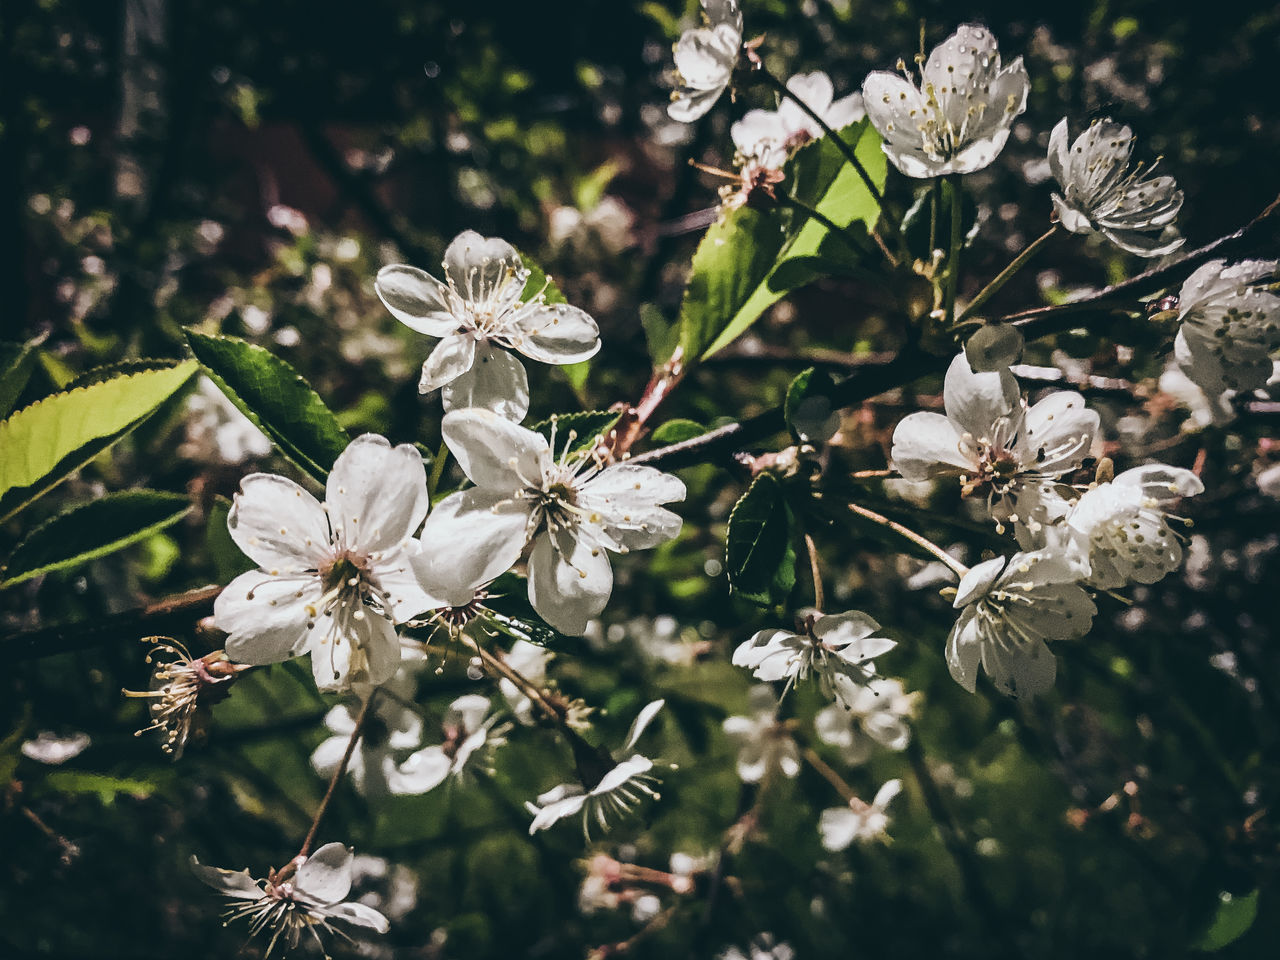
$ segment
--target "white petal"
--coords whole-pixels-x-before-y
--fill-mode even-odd
[[[446,251],[443,264],[446,278],[457,293],[468,301],[475,304],[487,302],[500,306],[509,304],[518,298],[523,289],[526,272],[518,252],[507,242],[499,238],[486,238],[469,229],[456,236]]]
[[[977,599],[987,594],[1005,566],[1006,558],[998,557],[978,564],[971,568],[962,578],[957,588],[958,592],[952,606],[957,609],[972,603]]]
[[[309,633],[307,644],[312,660],[313,675],[318,687],[325,691],[344,691],[355,683],[380,685],[393,677],[400,663],[400,647],[394,626],[386,619],[367,610],[361,619],[351,618],[337,630],[329,617],[320,616]]]
[[[469,333],[457,333],[442,339],[434,348],[423,365],[419,385],[419,393],[426,394],[449,385],[472,369],[476,358],[476,338]]]
[[[583,361],[595,355],[600,349],[599,328],[594,319],[583,310],[566,304],[545,304],[526,308],[520,312],[518,322],[510,332],[516,350],[531,359],[550,364],[570,364]]]
[[[319,904],[325,905],[337,903],[345,899],[351,888],[351,866],[354,853],[341,843],[335,842],[322,846],[297,868],[296,883],[298,890]]]
[[[919,481],[972,468],[976,465],[960,448],[961,434],[951,419],[940,414],[929,412],[916,412],[900,421],[894,432],[891,459],[892,467],[907,480]]]
[[[970,693],[975,693],[978,667],[982,657],[982,648],[979,636],[975,607],[965,607],[949,634],[946,649],[946,659],[952,678]]]
[[[1043,641],[1037,640],[1031,642],[1011,644],[987,643],[982,646],[982,666],[998,690],[1007,695],[1020,698],[1030,698],[1047,692],[1053,688],[1056,676],[1056,659]]]
[[[1025,421],[1029,454],[1034,462],[1026,465],[1046,476],[1057,475],[1078,468],[1093,446],[1099,427],[1098,413],[1086,408],[1084,399],[1080,394],[1068,391],[1061,391],[1050,394],[1028,409]]]
[[[255,901],[264,899],[266,895],[260,884],[250,876],[247,870],[235,871],[203,865],[193,855],[190,862],[193,871],[200,880],[224,895],[238,899]]]
[[[541,486],[544,465],[550,458],[548,441],[541,434],[524,428],[489,410],[466,409],[453,411],[445,415],[442,422],[442,436],[466,475],[479,487],[510,495],[529,486]]]
[[[579,493],[581,506],[599,515],[598,522],[612,541],[627,549],[647,549],[678,536],[683,519],[657,504],[684,500],[686,493],[685,486],[678,478],[644,465],[616,464],[609,466],[581,486]]]
[[[647,727],[657,715],[665,704],[665,700],[659,699],[648,704],[641,710],[631,725],[626,739],[620,752],[627,752],[633,749]]]
[[[509,570],[519,558],[525,544],[528,515],[525,502],[513,500],[509,495],[483,489],[473,489],[449,495],[436,506],[423,529],[421,550],[412,561],[423,588],[450,606],[460,606],[471,601],[477,588]]]
[[[353,441],[338,458],[328,479],[326,490],[326,504],[333,529],[340,532],[340,543],[364,553],[381,553],[398,550],[416,533],[427,513],[429,503],[422,456],[413,445],[402,444],[393,448],[387,440],[375,434],[366,434]]]
[[[762,145],[775,145],[786,141],[787,134],[778,111],[755,109],[748,112],[731,126],[731,137],[738,153],[745,157],[755,156]]]
[[[429,746],[410,755],[398,769],[396,775],[390,780],[390,790],[395,795],[416,795],[426,793],[442,783],[448,776],[452,767],[452,758],[448,756],[440,746]]]
[[[842,646],[869,636],[881,628],[873,618],[859,611],[849,611],[842,613],[819,617],[813,624],[813,633],[816,638],[834,646]]]
[[[238,662],[259,665],[284,661],[304,651],[309,613],[306,607],[319,601],[321,588],[318,578],[307,581],[276,579],[260,571],[250,571],[234,579],[219,595],[214,603],[214,621],[217,628],[229,634],[225,646],[229,656]]]
[[[447,600],[424,589],[414,568],[414,560],[420,553],[419,544],[415,541],[413,551],[407,551],[397,554],[397,563],[393,566],[385,563],[373,566],[372,571],[378,586],[391,603],[393,621],[397,624],[402,624],[426,611],[450,605]]]
[[[549,533],[542,533],[535,540],[528,566],[529,599],[536,612],[551,626],[568,635],[580,635],[585,632],[588,621],[604,611],[612,591],[613,577],[607,553],[603,548],[590,543],[584,539],[562,534],[557,543]]]
[[[375,284],[377,294],[393,316],[412,329],[432,337],[445,337],[458,330],[461,321],[452,313],[447,287],[423,270],[407,265],[388,265],[379,271]]]
[[[1068,121],[1065,117],[1054,126],[1050,136],[1048,150],[1048,160],[1051,173],[1057,182],[1065,189],[1068,183],[1066,170],[1068,165],[1070,146]]]
[[[529,405],[529,388],[527,374],[521,362],[509,351],[485,342],[476,344],[474,363],[463,373],[442,388],[442,401],[446,411],[476,408],[489,410],[504,418],[517,423],[525,418]]]
[[[244,478],[228,517],[228,529],[232,538],[246,555],[265,570],[286,573],[314,568],[327,551],[330,543],[328,524],[323,508],[313,496],[292,481],[278,475],[257,473]]]
[[[359,902],[349,902],[332,905],[325,912],[331,917],[343,920],[356,925],[371,928],[377,932],[383,934],[387,933],[390,928],[389,922],[385,916],[374,908]]]
[[[1016,380],[1009,371],[984,373],[973,373],[964,354],[960,353],[953,360],[948,369],[944,382],[944,400],[947,417],[976,439],[981,439],[990,435],[992,426],[998,418],[1010,415],[1020,402],[1020,392]]]
[[[847,848],[853,841],[863,819],[846,806],[822,810],[818,826],[824,848],[832,852],[838,852]]]

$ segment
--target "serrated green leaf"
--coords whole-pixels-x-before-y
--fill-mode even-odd
[[[767,308],[796,287],[812,281],[818,274],[791,266],[775,278],[778,269],[794,258],[812,258],[822,250],[825,259],[855,259],[854,253],[835,253],[835,244],[845,244],[817,220],[797,216],[785,231],[777,229],[783,218],[776,212],[765,217],[743,206],[710,229],[694,257],[694,267],[681,312],[681,342],[687,356],[711,356],[746,331]],[[829,139],[823,136],[798,150],[786,167],[787,182],[797,198],[814,207],[841,228],[857,224],[868,227],[878,219],[879,208],[861,178]],[[865,119],[839,132],[847,142],[855,143],[855,152],[874,183],[882,189],[888,169],[879,136]],[[727,277],[700,276],[715,271],[728,271]]]
[[[112,494],[76,507],[56,516],[30,532],[16,547],[0,571],[0,589],[53,571],[69,569],[139,542],[182,519],[192,509],[186,495],[148,490],[132,490]]]
[[[1205,952],[1217,952],[1243,936],[1252,926],[1257,914],[1259,891],[1255,890],[1246,895],[1236,897],[1226,892],[1222,895],[1213,919],[1205,933],[1192,945],[1192,949]]]
[[[840,413],[832,398],[836,384],[827,372],[809,368],[797,376],[788,387],[784,408],[786,423],[794,438],[800,442],[818,443],[827,441],[839,427]]]
[[[181,388],[198,369],[194,362],[186,361],[166,367],[119,376],[100,382],[54,394],[15,412],[0,424],[0,521],[6,520],[129,433]]]
[[[566,448],[572,453],[586,450],[595,444],[597,438],[608,433],[619,420],[621,413],[616,411],[588,411],[574,413],[560,414],[534,424],[529,428],[546,436],[548,440],[552,440],[552,425],[555,424],[554,453],[558,457]],[[576,434],[571,443],[569,438],[571,433]]]
[[[0,417],[8,416],[29,380],[35,364],[38,341],[29,341],[25,343],[0,343]]]
[[[706,428],[694,421],[687,419],[673,419],[662,424],[654,431],[651,438],[654,443],[661,444],[672,444],[695,438],[707,432]]]
[[[187,329],[186,335],[194,354],[211,378],[235,405],[266,434],[282,453],[320,483],[324,482],[333,463],[346,447],[350,438],[330,409],[292,366],[263,348],[236,338],[206,335]]]
[[[726,567],[732,592],[758,605],[784,604],[795,583],[795,553],[792,537],[793,518],[779,480],[772,474],[760,473],[730,513],[726,546]]]

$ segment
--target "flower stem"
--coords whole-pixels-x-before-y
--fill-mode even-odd
[[[375,687],[365,700],[355,721],[353,730],[339,764],[331,777],[326,791],[314,816],[309,830],[295,859],[300,858],[305,860],[309,855],[321,822],[336,791],[337,785],[347,768],[357,743],[361,739],[365,722],[379,690]]]
[[[443,438],[436,454],[428,480],[428,499],[433,498],[437,489],[449,456],[449,450]]]
[[[860,799],[852,789],[836,771],[822,759],[812,747],[806,746],[803,750],[803,756],[810,766],[832,785],[845,801],[848,804]]]
[[[930,188],[930,227],[928,257],[932,257],[937,245],[938,222],[941,203],[941,179],[935,177]]]
[[[824,590],[816,545],[811,535],[806,533],[804,537],[809,559],[814,595],[814,606],[821,613],[825,605]]]
[[[1000,290],[1058,231],[1060,224],[1054,223],[1051,228],[1029,245],[977,294],[957,319],[957,323],[963,322]]]
[[[953,558],[944,550],[926,538],[904,526],[874,511],[851,502],[848,507],[853,513],[886,527],[933,555],[961,579],[970,571],[967,567]]]
[[[952,323],[959,282],[961,250],[963,241],[962,220],[963,206],[959,175],[952,174],[948,178],[951,188],[951,203],[950,244],[947,265],[946,290],[946,320],[948,325]]]

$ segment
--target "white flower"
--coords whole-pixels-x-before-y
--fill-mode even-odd
[[[1155,164],[1144,172],[1140,164],[1131,174],[1128,170],[1135,139],[1129,127],[1106,119],[1094,122],[1068,147],[1068,123],[1065,118],[1056,125],[1049,140],[1048,161],[1053,175],[1063,189],[1063,194],[1053,193],[1052,200],[1062,225],[1070,232],[1084,234],[1098,232],[1126,251],[1152,258],[1172,252],[1185,242],[1172,225],[1183,204],[1183,194],[1171,176],[1151,177]]]
[[[1007,560],[1001,556],[975,566],[961,580],[953,607],[963,609],[947,640],[946,658],[953,678],[969,692],[975,692],[979,662],[1000,692],[1017,697],[1031,697],[1053,688],[1057,662],[1044,641],[1082,637],[1090,628],[1097,608],[1078,583],[1082,571],[1067,553],[1045,550],[1030,553],[1018,553]]]
[[[441,339],[423,365],[419,389],[423,395],[440,388],[445,410],[484,407],[518,423],[528,411],[529,391],[526,370],[510,351],[514,350],[533,360],[554,364],[571,364],[590,358],[601,348],[597,323],[584,311],[566,304],[548,304],[542,291],[527,301],[521,300],[529,275],[517,251],[505,241],[466,230],[451,242],[443,259],[444,284],[417,267],[390,264],[379,271],[375,285],[379,297],[396,318],[418,332]]]
[[[1181,564],[1182,544],[1166,522],[1167,509],[1175,500],[1204,492],[1203,483],[1190,471],[1161,464],[1152,464],[1129,470],[1083,494],[1066,518],[1067,525],[1082,541],[1082,550],[1087,553],[1091,573],[1085,583],[1100,590],[1116,589],[1132,582],[1148,584],[1156,582]]]
[[[706,26],[685,31],[673,49],[676,72],[676,88],[672,93],[668,113],[674,120],[689,123],[706,114],[730,83],[739,58],[743,29],[742,15],[736,0],[701,0]]]
[[[1203,264],[1183,284],[1179,295],[1178,318],[1181,325],[1175,340],[1175,358],[1189,378],[1212,399],[1229,390],[1250,390],[1265,386],[1274,369],[1269,354],[1280,346],[1280,297],[1263,287],[1274,280],[1280,265],[1275,261],[1248,260],[1228,267],[1222,259]]]
[[[743,783],[759,783],[773,770],[789,778],[797,777],[800,769],[799,749],[786,724],[779,721],[777,715],[778,701],[769,685],[756,685],[749,692],[749,705],[752,712],[749,716],[729,716],[723,722],[724,733],[738,745],[737,772]]]
[[[271,935],[264,955],[269,956],[279,942],[288,950],[296,947],[304,931],[310,934],[323,949],[318,931],[336,932],[329,921],[339,920],[385,933],[390,929],[387,919],[373,908],[357,902],[344,902],[352,885],[352,852],[341,843],[329,843],[304,860],[299,858],[281,871],[271,871],[267,880],[254,880],[247,871],[235,871],[205,866],[192,857],[192,868],[199,879],[232,900],[225,915],[227,922],[243,919],[248,920],[250,936]]]
[[[823,129],[790,98],[784,98],[776,111],[759,109],[749,111],[731,127],[731,136],[738,154],[743,159],[752,158],[777,157],[775,165],[780,167],[788,152],[810,141],[823,136]],[[811,73],[794,75],[787,82],[787,88],[798,98],[806,103],[836,132],[865,116],[861,93],[854,93],[833,102],[834,89],[830,79],[822,70]]]
[[[291,480],[267,473],[246,476],[227,520],[232,540],[260,567],[233,580],[215,601],[215,624],[228,633],[227,654],[241,663],[268,664],[310,652],[317,685],[323,690],[344,690],[354,682],[379,684],[391,678],[400,663],[400,646],[393,626],[442,603],[422,591],[408,562],[419,546],[412,536],[428,511],[425,473],[420,453],[408,443],[394,448],[381,436],[365,435],[354,440],[338,458],[328,479],[324,505]]]
[[[897,646],[895,641],[873,635],[880,629],[878,623],[864,613],[851,611],[841,614],[811,617],[806,622],[804,634],[775,628],[759,631],[735,650],[732,661],[734,665],[751,669],[755,678],[768,682],[786,679],[788,688],[797,681],[806,679],[811,670],[817,674],[821,691],[847,707],[856,699],[858,687],[868,682],[874,673],[872,659]]]
[[[963,353],[954,358],[944,379],[945,416],[927,411],[911,414],[899,423],[893,435],[892,466],[906,479],[916,481],[958,474],[965,495],[985,493],[993,518],[1034,532],[1046,521],[1049,508],[1045,501],[1055,499],[1052,481],[1080,467],[1093,446],[1099,425],[1098,413],[1085,408],[1082,396],[1070,391],[1053,392],[1030,408],[1021,396],[1016,380],[1009,371],[974,373]]]
[[[932,52],[921,70],[921,86],[888,71],[872,72],[863,84],[864,105],[873,125],[884,139],[883,150],[901,173],[914,178],[970,173],[989,165],[1003,148],[1015,118],[1025,110],[1030,85],[1021,57],[1003,69],[994,36],[983,26],[966,24]]]
[[[884,836],[890,821],[887,812],[888,804],[900,793],[902,786],[901,780],[894,779],[883,784],[876,794],[871,804],[855,799],[846,806],[824,810],[820,816],[819,829],[824,848],[833,852],[844,850],[853,842],[866,842],[878,839]]]
[[[776,942],[772,934],[764,933],[754,938],[747,948],[749,952],[745,953],[736,946],[731,946],[717,954],[716,960],[795,960],[795,951],[785,942]]]
[[[832,704],[819,711],[814,720],[815,732],[823,742],[838,749],[844,762],[851,765],[863,763],[870,757],[874,745],[878,744],[890,750],[901,751],[910,743],[911,729],[908,721],[913,712],[918,694],[907,694],[898,679],[876,677],[857,689],[848,707]]]
[[[347,772],[358,792],[365,796],[376,797],[402,792],[396,789],[398,775],[396,754],[403,754],[419,746],[422,740],[422,721],[417,711],[408,706],[416,698],[419,672],[425,664],[425,655],[415,649],[405,648],[401,665],[394,676],[381,688],[380,694],[364,724],[360,740],[348,763]],[[333,735],[322,742],[311,755],[311,764],[320,776],[330,777],[339,765],[356,726],[361,704],[373,691],[373,687],[359,683],[355,689],[360,702],[335,706],[325,716],[324,723]]]
[[[35,738],[22,742],[20,750],[23,756],[47,765],[61,765],[82,753],[92,743],[89,735],[82,732],[76,732],[64,737],[49,731],[41,731]]]
[[[392,792],[400,794],[421,794],[433,789],[450,777],[461,777],[470,763],[483,762],[485,748],[500,746],[510,725],[495,726],[498,714],[489,714],[491,704],[488,698],[479,694],[468,694],[455,699],[445,713],[442,726],[445,740],[440,745],[428,746],[410,755],[400,767],[397,776],[392,782]]]
[[[248,459],[268,456],[272,449],[271,442],[222,392],[208,377],[202,376],[198,379],[196,391],[187,400],[186,438],[179,451],[181,455],[203,462],[238,464]]]
[[[589,840],[590,823],[594,820],[602,830],[609,830],[609,819],[614,816],[625,816],[646,797],[659,800],[658,781],[650,772],[653,768],[653,762],[640,754],[625,755],[632,751],[646,728],[664,705],[664,699],[646,704],[633,722],[623,747],[612,756],[613,765],[599,774],[599,779],[587,788],[577,782],[561,784],[538,796],[537,804],[525,803],[534,817],[529,829],[530,834],[549,827],[560,820],[581,813],[584,835]]]
[[[607,553],[650,548],[677,536],[682,519],[659,505],[685,498],[683,482],[654,468],[623,463],[604,466],[588,455],[554,457],[547,438],[482,409],[446,413],[441,427],[444,440],[475,487],[449,495],[437,505],[422,532],[423,551],[414,562],[424,588],[453,606],[471,601],[477,585],[490,581],[515,564],[527,543],[533,542],[528,562],[528,597],[537,614],[562,633],[580,635],[589,621],[603,610],[612,591],[613,573]]]
[[[547,648],[518,638],[504,658],[510,668],[537,687],[541,687],[545,683],[547,663],[553,655]],[[499,680],[499,690],[515,718],[523,725],[531,725],[534,721],[532,701],[510,680],[503,678]]]

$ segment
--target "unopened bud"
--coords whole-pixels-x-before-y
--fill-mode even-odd
[[[1006,324],[988,324],[979,328],[966,342],[964,348],[965,354],[970,366],[974,372],[1000,372],[1019,360],[1023,350],[1023,336],[1017,328]]]
[[[1114,479],[1115,473],[1113,461],[1107,457],[1102,457],[1097,464],[1095,472],[1095,483],[1099,484],[1108,483]]]

